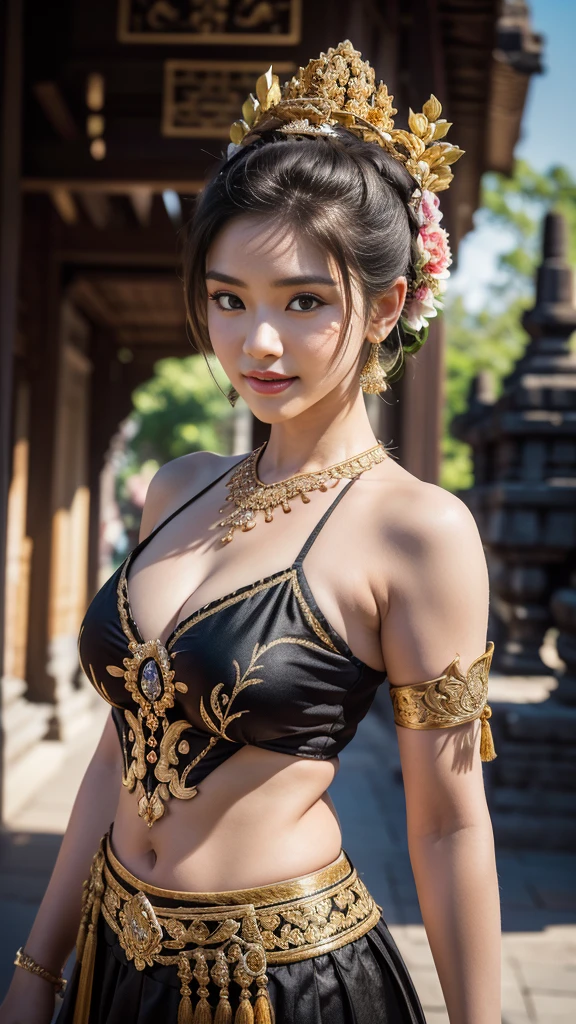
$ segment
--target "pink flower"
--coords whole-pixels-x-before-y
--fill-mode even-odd
[[[440,203],[438,195],[427,190],[423,190],[421,200],[418,209],[418,217],[420,225],[438,224],[443,216],[439,208]]]
[[[425,273],[435,277],[448,277],[448,268],[452,263],[447,231],[435,225],[431,227],[425,225],[420,228],[418,240],[419,249],[426,255],[425,268]]]
[[[402,318],[409,327],[416,331],[420,331],[424,327],[428,327],[428,320],[425,318],[434,318],[437,314],[437,306],[432,291],[427,285],[423,284],[416,291],[406,302],[402,314]]]

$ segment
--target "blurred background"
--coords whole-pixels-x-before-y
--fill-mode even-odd
[[[576,260],[576,144],[573,73],[576,6],[557,0],[259,0],[7,0],[0,12],[0,656],[2,660],[2,825],[0,835],[0,998],[8,982],[15,949],[24,941],[53,863],[75,793],[108,712],[78,669],[77,634],[88,601],[135,544],[147,485],[160,464],[193,450],[245,453],[267,437],[241,400],[232,411],[220,390],[228,383],[216,364],[207,366],[186,334],[179,266],[179,234],[206,176],[226,147],[228,130],[256,79],[272,63],[282,80],[322,50],[349,37],[394,93],[398,126],[433,93],[440,97],[456,143],[467,152],[441,202],[456,259],[444,317],[432,322],[429,340],[390,394],[368,399],[374,430],[413,474],[457,492],[473,511],[484,542],[491,576],[490,638],[497,644],[490,696],[498,758],[485,772],[498,849],[504,932],[504,1021],[508,1024],[572,1024],[576,1019],[576,306],[573,271]],[[333,787],[347,848],[386,914],[420,992],[429,1024],[447,1024],[446,1011],[421,922],[406,849],[403,795],[387,693],[381,692]]]

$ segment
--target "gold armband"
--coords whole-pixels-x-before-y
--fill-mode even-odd
[[[20,947],[17,951],[14,964],[50,983],[54,988],[56,992],[64,992],[67,983],[63,976],[56,976],[39,964]]]
[[[394,719],[397,725],[418,730],[426,730],[452,727],[481,718],[481,760],[490,761],[496,757],[489,720],[493,712],[487,702],[488,692],[488,677],[494,649],[494,643],[489,640],[485,653],[472,662],[465,677],[459,669],[459,654],[455,657],[442,675],[434,679],[413,685],[390,685],[390,692],[394,710]]]

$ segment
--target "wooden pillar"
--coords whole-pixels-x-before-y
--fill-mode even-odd
[[[407,357],[404,378],[393,388],[398,400],[397,419],[392,411],[388,413],[395,431],[394,444],[398,445],[397,454],[404,468],[426,482],[438,483],[441,453],[444,365],[444,326],[440,319],[431,320],[429,338],[415,358]],[[399,114],[396,120],[397,127],[406,120],[409,106],[418,111],[433,91],[442,101],[447,95],[445,76],[445,59],[436,0],[411,0],[403,9],[399,21],[402,27],[399,40],[398,83],[396,97]],[[449,198],[445,192],[440,196],[444,212],[449,212]],[[444,113],[449,117],[449,110]]]
[[[121,423],[129,414],[132,408],[132,392],[138,383],[152,375],[153,369],[147,362],[141,367],[139,362],[124,364],[118,360],[118,340],[110,328],[100,327],[93,332],[90,354],[93,367],[90,392],[89,455],[90,522],[89,543],[88,600],[92,597],[102,584],[100,569],[102,513],[101,507],[103,479],[102,475],[111,443]]]
[[[101,475],[106,454],[114,427],[110,420],[114,405],[113,386],[111,367],[116,351],[115,341],[112,332],[102,327],[93,333],[91,351],[93,370],[91,381],[89,439],[89,482],[90,502],[89,525],[88,590],[89,601],[99,588],[101,508]]]
[[[78,672],[77,649],[77,636],[86,605],[87,585],[89,508],[88,435],[89,388],[92,365],[86,353],[89,345],[89,325],[68,302],[62,304],[60,328],[61,340],[61,358],[57,402],[54,468],[51,505],[52,525],[48,619],[48,670],[55,682],[57,731],[60,736],[66,724],[68,708]]]
[[[0,680],[3,674],[7,509],[11,462],[12,434],[12,406],[13,356],[17,317],[17,293],[20,235],[20,166],[22,57],[21,52],[22,0],[7,0],[0,8],[0,272]],[[0,745],[2,733],[0,728]]]
[[[7,507],[6,557],[6,589],[7,597],[5,615],[4,666],[5,681],[17,681],[20,687],[25,677],[26,651],[28,631],[28,607],[30,564],[32,543],[26,532],[26,505],[28,486],[29,441],[28,437],[29,415],[29,388],[26,380],[20,380],[17,386],[14,397],[14,434],[12,470]]]
[[[26,666],[27,697],[34,702],[53,702],[55,698],[55,684],[47,665],[48,639],[48,617],[52,536],[52,498],[56,444],[55,436],[61,356],[61,342],[59,319],[61,303],[60,267],[53,254],[54,215],[47,200],[39,197],[28,197],[25,209],[23,237],[23,265],[27,268],[22,277],[22,294],[26,327],[30,389],[30,432],[29,483],[27,507],[27,533],[33,544],[31,564],[29,611],[30,628]]]
[[[401,436],[400,442],[402,466],[421,480],[432,483],[438,482],[440,468],[444,394],[444,338],[445,330],[443,321],[436,319],[431,322],[429,335],[425,344],[415,357],[407,357],[400,399]]]

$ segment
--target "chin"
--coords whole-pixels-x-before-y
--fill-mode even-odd
[[[249,388],[244,388],[241,396],[254,416],[262,422],[270,425],[289,421],[304,412],[308,406],[301,401],[301,396],[286,395],[267,396],[261,397]]]
[[[263,408],[250,404],[249,408],[255,418],[264,423],[271,425],[287,422],[299,415],[304,410],[290,410],[286,408],[282,409],[272,409],[268,406]]]

